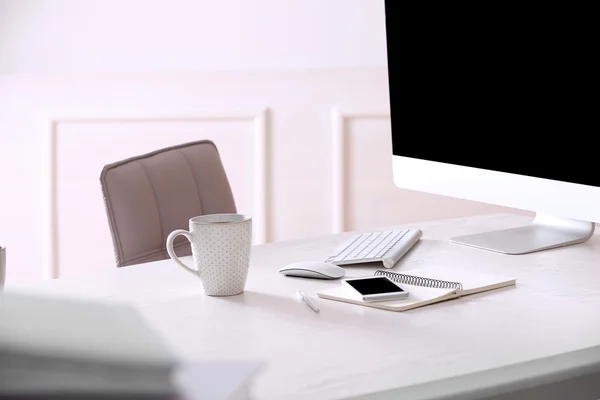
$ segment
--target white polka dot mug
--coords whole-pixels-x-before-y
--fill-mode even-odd
[[[211,214],[191,218],[189,222],[189,231],[179,229],[170,233],[166,242],[167,251],[170,257],[179,265],[200,278],[205,294],[211,296],[228,296],[240,294],[244,291],[249,267],[252,244],[252,219],[248,216],[237,214]],[[178,235],[183,235],[190,241],[194,266],[190,267],[182,262],[177,256],[173,248],[173,242]]]

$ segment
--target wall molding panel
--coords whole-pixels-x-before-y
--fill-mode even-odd
[[[267,108],[257,111],[240,111],[216,113],[161,114],[153,113],[134,113],[130,114],[116,113],[101,114],[72,112],[47,114],[42,119],[42,146],[43,156],[42,169],[43,197],[41,206],[43,217],[43,257],[40,271],[43,279],[52,279],[59,278],[61,273],[59,247],[60,241],[58,211],[57,139],[59,126],[65,124],[105,124],[146,123],[240,121],[252,122],[253,148],[254,194],[253,224],[257,237],[257,244],[267,243],[270,239],[269,228],[269,200],[268,167],[269,159],[268,136],[268,122],[269,110]]]
[[[353,119],[390,119],[391,115],[389,109],[373,110],[362,109],[354,110],[348,110],[335,107],[331,109],[331,137],[333,157],[332,158],[332,222],[331,233],[340,233],[346,231],[346,210],[347,206],[346,201],[347,177],[346,164],[348,156],[347,149],[346,129],[348,120]]]

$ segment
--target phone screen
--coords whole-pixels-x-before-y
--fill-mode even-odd
[[[369,295],[385,293],[391,293],[404,292],[404,290],[399,287],[387,278],[385,277],[379,277],[375,278],[357,279],[351,280],[347,280],[346,283],[350,285],[360,293],[363,295]]]

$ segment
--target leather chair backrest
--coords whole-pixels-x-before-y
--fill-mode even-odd
[[[167,236],[175,229],[189,229],[189,219],[200,215],[220,213],[236,213],[236,206],[231,188],[217,148],[212,141],[203,140],[163,149],[106,165],[101,172],[100,181],[115,252],[116,262],[118,267],[165,259],[169,258],[165,244]],[[175,250],[179,256],[191,255],[191,247],[186,238],[179,236],[175,241]]]

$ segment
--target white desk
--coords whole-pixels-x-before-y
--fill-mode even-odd
[[[397,313],[315,298],[321,310],[319,315],[295,299],[295,290],[302,289],[314,297],[317,290],[340,284],[336,281],[309,280],[281,276],[276,270],[287,263],[312,259],[321,260],[350,234],[255,246],[245,294],[233,297],[217,298],[204,296],[199,281],[168,260],[117,269],[92,277],[47,282],[34,288],[103,297],[116,296],[135,303],[164,335],[178,354],[185,358],[234,358],[265,359],[266,367],[256,380],[252,392],[255,399],[311,399],[348,397],[397,389],[395,399],[405,387],[522,362],[600,344],[600,239],[597,235],[585,244],[521,256],[508,256],[448,243],[448,237],[526,224],[530,219],[517,216],[497,215],[406,225],[423,229],[423,239],[393,270],[438,264],[517,277],[517,287],[467,297],[402,313]],[[372,275],[373,269],[349,267],[347,276]]]

